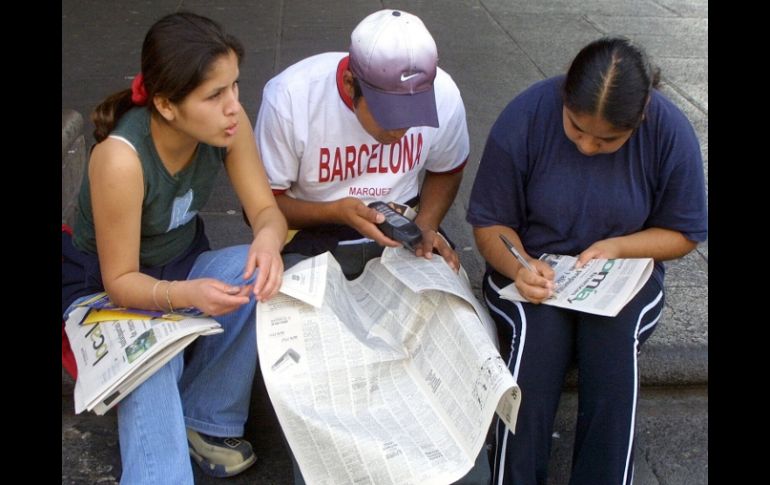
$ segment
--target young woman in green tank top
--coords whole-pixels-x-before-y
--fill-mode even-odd
[[[63,237],[63,308],[94,292],[105,291],[118,306],[167,311],[191,306],[215,317],[223,325],[224,333],[199,339],[191,353],[180,354],[126,397],[117,407],[123,474],[121,483],[193,483],[193,476],[188,453],[212,476],[228,476],[241,472],[257,460],[248,442],[234,437],[242,437],[256,365],[255,305],[274,296],[281,285],[283,268],[280,252],[286,236],[287,225],[273,198],[255,142],[251,125],[239,101],[238,80],[243,47],[210,19],[188,13],[176,13],[158,20],[147,33],[142,50],[141,71],[130,88],[108,97],[93,113],[96,141],[82,186],[73,238]],[[210,197],[219,167],[224,167],[252,227],[252,243],[210,252],[198,212]]]

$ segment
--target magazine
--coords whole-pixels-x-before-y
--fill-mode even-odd
[[[102,293],[80,304],[69,313],[65,328],[77,365],[78,372],[74,392],[76,414],[86,410],[102,415],[193,341],[200,335],[209,335],[223,332],[220,324],[210,317],[192,316],[197,312],[188,310],[166,314],[142,310],[119,308],[111,304],[106,294]]]
[[[543,302],[543,304],[605,316],[615,317],[646,283],[653,271],[654,261],[650,258],[602,259],[590,259],[582,268],[575,268],[576,257],[566,255],[544,254],[540,258],[552,267],[555,273],[554,280],[555,287],[553,296]],[[500,297],[512,301],[527,301],[519,292],[513,282],[500,290]]]

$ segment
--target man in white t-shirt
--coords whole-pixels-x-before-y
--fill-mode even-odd
[[[350,280],[361,274],[367,261],[380,255],[384,246],[399,246],[376,227],[384,217],[366,205],[377,200],[420,208],[414,222],[422,229],[422,240],[414,254],[430,258],[434,249],[457,271],[460,258],[437,231],[458,190],[469,153],[469,140],[464,107],[458,87],[446,72],[437,67],[438,56],[435,42],[419,17],[399,10],[382,10],[365,17],[352,32],[349,52],[331,52],[312,56],[289,67],[266,84],[254,134],[277,202],[292,229],[300,229],[283,250],[286,269],[301,259],[330,250]],[[457,484],[488,484],[492,476],[484,447],[471,470]],[[294,484],[305,483],[294,459]],[[420,187],[418,176],[424,170],[424,180]]]
[[[331,250],[349,279],[359,276],[368,260],[381,254],[384,246],[399,246],[398,242],[385,236],[377,226],[385,218],[367,204],[377,200],[419,207],[415,222],[422,231],[422,241],[415,248],[415,255],[430,258],[435,249],[453,269],[459,270],[459,258],[448,243],[437,231],[458,190],[470,147],[464,105],[457,86],[448,74],[437,66],[438,55],[435,42],[419,17],[399,10],[381,10],[366,17],[352,32],[349,53],[333,52],[312,56],[291,66],[266,83],[254,133],[274,194],[291,228],[300,230],[284,249],[285,267],[309,256]],[[424,180],[420,188],[418,177],[424,170]]]

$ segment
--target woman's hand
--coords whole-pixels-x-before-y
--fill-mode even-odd
[[[419,257],[424,257],[431,260],[434,248],[440,254],[451,268],[458,273],[460,266],[459,257],[444,238],[435,229],[422,229],[422,239],[415,249],[415,255]]]
[[[252,285],[234,286],[212,278],[200,278],[191,280],[170,282],[166,289],[167,301],[172,303],[175,307],[192,306],[211,316],[218,316],[232,312],[244,304],[248,303]],[[190,304],[182,304],[182,302],[190,302]],[[163,291],[162,286],[158,291]],[[159,301],[164,300],[160,296]]]
[[[592,259],[614,259],[620,257],[620,249],[617,244],[618,238],[611,238],[609,239],[601,240],[594,243],[582,252],[579,255],[575,267],[580,268]]]
[[[534,273],[521,264],[514,278],[514,283],[520,294],[530,302],[535,304],[539,304],[552,296],[554,291],[554,270],[546,263],[539,260],[530,260],[529,263],[538,272]]]
[[[269,225],[259,232],[255,237],[249,249],[245,272],[243,278],[249,279],[257,267],[259,271],[254,286],[253,292],[258,301],[266,301],[275,296],[281,287],[284,268],[280,252],[283,241],[273,232]]]
[[[591,259],[644,258],[652,258],[657,261],[664,261],[683,257],[697,247],[697,242],[689,240],[680,232],[662,228],[652,227],[638,232],[622,236],[605,239],[596,242],[580,253],[576,267],[581,267]]]

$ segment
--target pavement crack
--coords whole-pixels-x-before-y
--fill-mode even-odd
[[[665,76],[661,75],[661,82],[674,91],[686,100],[698,110],[705,115],[708,116],[708,109],[695,99],[686,92]]]
[[[285,4],[284,0],[280,0],[280,4],[278,8],[278,18],[276,23],[277,28],[275,34],[275,41],[276,45],[275,50],[273,61],[273,73],[277,74],[279,70],[281,52],[282,42],[283,27]]]
[[[599,26],[599,24],[589,18],[588,15],[581,15],[581,19],[583,20],[596,30],[598,32],[603,35],[607,35],[607,32]]]
[[[529,54],[516,40],[512,34],[504,27],[490,11],[483,1],[479,1],[479,4],[485,12],[492,23],[498,26],[522,53],[541,75],[544,78],[548,77],[546,74]]]
[[[669,6],[661,3],[657,1],[653,0],[652,3],[657,6],[679,17],[682,17],[682,14]]]

